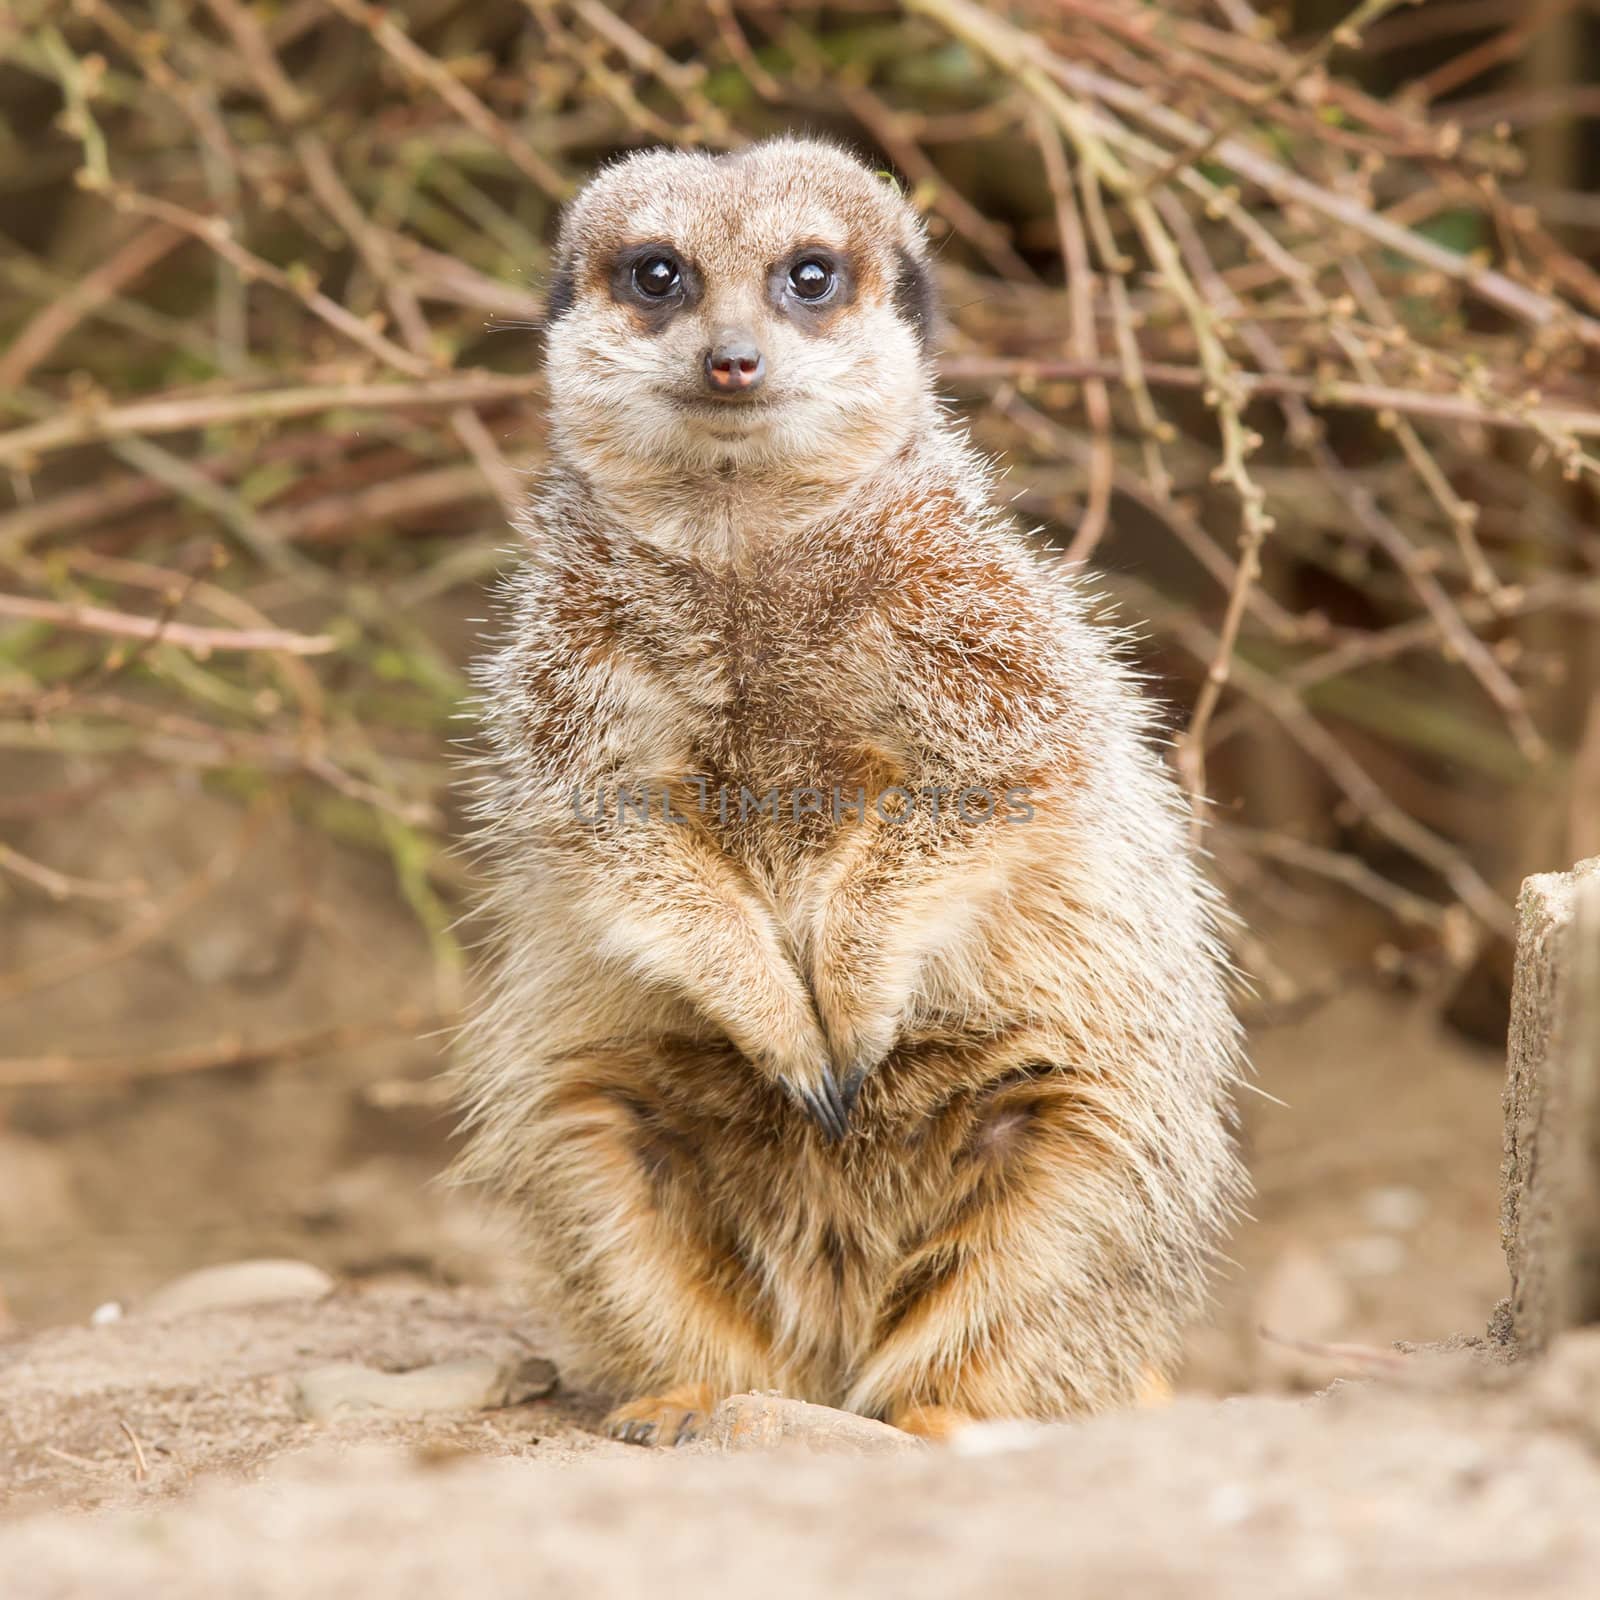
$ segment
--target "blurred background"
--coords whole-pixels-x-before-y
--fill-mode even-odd
[[[490,584],[513,553],[507,520],[544,457],[539,334],[556,212],[596,163],[642,144],[727,149],[787,129],[840,138],[894,176],[928,220],[946,307],[941,380],[1048,559],[1087,567],[1171,713],[1172,760],[1205,816],[1213,869],[1235,905],[1258,1092],[1245,1095],[1243,1132],[1260,1193],[1186,1377],[1209,1390],[1304,1384],[1326,1374],[1304,1346],[1479,1330],[1502,1287],[1496,1220],[1501,1080],[1517,883],[1600,850],[1600,398],[1600,7],[1595,0],[1057,0],[794,3],[564,0],[12,0],[0,40],[0,1331],[83,1317],[193,1266],[255,1254],[301,1255],[349,1276],[514,1283],[512,1241],[475,1200],[441,1186],[452,1126],[436,1082],[470,971],[470,864],[459,854],[454,742],[472,736],[465,680]]]

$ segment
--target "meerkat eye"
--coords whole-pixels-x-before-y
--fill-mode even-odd
[[[633,269],[633,283],[638,292],[650,298],[664,298],[680,287],[682,279],[679,265],[673,257],[664,254],[650,255],[636,263]]]
[[[802,300],[817,301],[827,296],[834,286],[836,280],[834,270],[830,264],[816,257],[805,257],[792,267],[789,274],[789,283],[792,290]]]

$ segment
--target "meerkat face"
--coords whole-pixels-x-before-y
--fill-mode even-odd
[[[598,485],[624,487],[674,474],[777,474],[795,480],[844,483],[863,475],[897,447],[931,400],[925,356],[933,314],[931,281],[921,223],[891,184],[830,145],[782,139],[728,157],[654,151],[629,158],[600,173],[571,205],[561,231],[549,304],[548,365],[559,441]]]

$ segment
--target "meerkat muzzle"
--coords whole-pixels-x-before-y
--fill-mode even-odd
[[[760,385],[765,375],[765,363],[763,353],[747,338],[724,336],[707,352],[704,367],[706,382],[712,392],[731,395],[750,392]]]

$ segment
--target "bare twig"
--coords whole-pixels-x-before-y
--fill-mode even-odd
[[[1387,411],[1445,421],[1512,430],[1548,430],[1580,437],[1600,437],[1600,410],[1554,407],[1543,404],[1423,391],[1319,377],[1239,371],[1233,379],[1246,398],[1296,396],[1319,408],[1375,412]],[[941,370],[954,382],[1080,380],[1095,378],[1121,383],[1128,377],[1117,361],[995,356],[949,357]],[[1147,362],[1142,369],[1144,380],[1152,386],[1203,391],[1209,376],[1202,368]]]
[[[97,900],[120,900],[135,897],[146,892],[144,881],[135,878],[119,883],[112,883],[73,876],[47,866],[24,855],[14,847],[0,841],[0,868],[37,887],[54,900],[59,901],[75,898]]]
[[[483,404],[530,395],[543,385],[534,375],[504,375],[470,371],[409,383],[317,385],[179,399],[155,400],[69,413],[0,435],[0,464],[25,464],[47,452],[95,440],[173,432],[250,421],[276,420],[337,410],[383,410]]]
[[[182,231],[162,222],[138,231],[117,251],[78,281],[69,291],[43,308],[19,334],[0,359],[0,391],[16,388],[26,381],[30,372],[52,352],[95,307],[133,282],[173,250],[185,237]]]
[[[250,815],[235,838],[171,895],[113,935],[90,946],[0,976],[0,1004],[59,985],[125,957],[142,948],[212,892],[234,872],[243,851],[261,821],[261,812]]]
[[[1035,114],[1035,134],[1054,201],[1069,296],[1072,355],[1091,364],[1098,356],[1093,310],[1094,289],[1085,231],[1057,130],[1042,114]],[[1105,380],[1090,378],[1085,385],[1086,407],[1093,432],[1088,499],[1084,517],[1065,553],[1068,561],[1086,561],[1098,544],[1106,528],[1114,470],[1109,399]]]
[[[148,1466],[141,1442],[131,1426],[124,1418],[118,1417],[118,1426],[128,1440],[134,1452],[134,1477],[136,1482],[144,1482],[148,1476]]]
[[[308,636],[277,629],[237,630],[211,628],[137,616],[88,605],[56,602],[0,593],[0,615],[78,631],[171,644],[204,657],[215,651],[257,651],[304,655],[322,654],[337,648],[337,641],[327,636]]]
[[[1346,18],[1310,50],[1288,62],[1268,85],[1246,97],[1209,133],[1197,143],[1174,152],[1160,167],[1140,179],[1140,190],[1146,193],[1167,183],[1182,169],[1195,167],[1215,153],[1221,144],[1247,125],[1251,119],[1287,95],[1327,61],[1336,49],[1358,47],[1365,28],[1408,0],[1362,0]]]
[[[447,68],[408,38],[382,7],[361,4],[361,0],[327,0],[328,4],[368,34],[414,80],[425,85],[456,112],[457,116],[549,195],[564,200],[573,187],[549,163],[493,113]]]
[[[451,1025],[450,1015],[407,1010],[377,1021],[334,1025],[275,1040],[254,1043],[238,1038],[226,1038],[202,1045],[161,1053],[90,1056],[50,1055],[39,1057],[0,1058],[0,1090],[51,1087],[86,1087],[247,1067],[296,1065],[323,1056],[350,1051],[396,1037],[423,1038]]]

